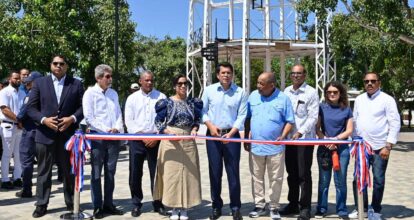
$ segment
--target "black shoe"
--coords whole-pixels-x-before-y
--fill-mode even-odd
[[[288,205],[283,208],[283,209],[279,211],[280,215],[288,215],[299,214],[300,210],[299,212],[299,208],[296,204],[296,206],[289,204]]]
[[[23,186],[23,182],[22,182],[21,178],[14,180],[13,183],[14,188],[15,187],[19,187],[19,188]]]
[[[94,218],[97,219],[102,219],[104,217],[104,213],[103,209],[99,208],[95,208],[93,214]]]
[[[32,196],[32,192],[27,192],[22,190],[15,193],[16,197],[23,198],[32,198],[33,194]]]
[[[162,206],[158,207],[154,207],[154,212],[156,212],[160,215],[165,216],[167,215],[166,212],[165,208]]]
[[[232,210],[232,212],[233,220],[242,220],[243,219],[239,209],[235,209],[237,210]]]
[[[8,182],[2,182],[1,187],[1,188],[6,189],[13,189],[14,187],[11,181],[6,181]]]
[[[300,211],[300,214],[298,218],[296,219],[299,220],[310,220],[311,217],[310,212],[308,209],[304,209]]]
[[[321,219],[325,217],[326,215],[326,213],[320,211],[316,211],[315,216],[316,219]]]
[[[210,219],[215,220],[221,217],[222,214],[221,209],[217,208],[213,208],[212,213],[209,217]]]
[[[131,211],[131,216],[136,217],[140,216],[141,215],[141,211],[140,208],[136,207]]]
[[[267,214],[267,212],[265,208],[262,208],[256,207],[249,213],[249,217],[252,218],[256,218],[262,216],[266,216]]]
[[[105,206],[103,207],[103,211],[108,214],[113,215],[122,215],[125,213],[121,210],[116,208],[116,207],[112,205],[112,206],[109,207]]]
[[[34,218],[38,218],[43,216],[47,213],[47,209],[46,206],[36,206],[36,208],[33,213],[32,216]]]

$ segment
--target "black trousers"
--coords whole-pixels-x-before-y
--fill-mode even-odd
[[[154,185],[154,181],[156,169],[159,143],[154,147],[150,148],[145,147],[144,141],[130,141],[129,152],[130,159],[129,168],[129,183],[133,206],[140,208],[142,207],[143,194],[142,190],[142,186],[143,166],[145,159],[147,160],[150,175],[151,187],[151,193],[153,193]],[[161,201],[153,201],[153,208],[158,208],[162,206]]]
[[[289,189],[288,196],[288,200],[290,205],[297,206],[302,210],[306,209],[310,211],[311,207],[312,189],[312,183],[311,170],[313,155],[314,146],[297,146],[287,145],[286,148],[285,160],[286,168],[288,175],[287,180]]]
[[[73,207],[74,183],[74,176],[71,172],[70,157],[70,153],[64,149],[64,145],[68,139],[68,138],[62,135],[58,135],[53,144],[48,145],[39,143],[36,143],[36,151],[38,163],[38,168],[37,185],[36,189],[37,199],[36,206],[47,206],[49,202],[49,198],[51,193],[52,178],[52,169],[55,158],[61,169],[63,177],[63,188],[65,203],[67,207]]]
[[[35,129],[28,131],[25,129],[23,129],[22,135],[19,147],[21,164],[22,169],[23,191],[26,193],[32,193],[32,185],[33,171],[34,161],[36,153],[36,145],[34,140],[35,134]]]

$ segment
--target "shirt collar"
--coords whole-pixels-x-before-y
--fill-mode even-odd
[[[59,81],[58,78],[53,74],[51,74],[52,80],[54,81],[58,81],[59,83],[63,83],[65,81],[66,75],[66,73]]]
[[[14,88],[13,85],[12,87],[10,83],[7,87],[11,87],[9,88],[14,92],[18,92],[18,89],[20,88]]]
[[[295,91],[292,85],[290,92],[291,91],[293,93],[297,91],[304,92],[305,92],[307,84],[305,83],[307,82],[303,82],[301,86],[296,90]]]
[[[152,92],[153,94],[154,89],[154,87],[148,94],[146,93],[141,89],[138,91],[136,92],[140,92],[143,96],[151,96]]]
[[[98,91],[104,94],[104,96],[106,92],[109,88],[106,90],[106,91],[101,88],[98,83],[95,83],[95,84],[94,88]]]
[[[380,94],[381,90],[382,89],[378,89],[375,93],[370,96],[369,97],[368,93],[366,93],[367,97],[372,100],[373,99],[374,99]]]
[[[237,86],[233,81],[231,84],[228,90],[224,90],[223,86],[219,83],[221,82],[218,82],[218,85],[217,90],[220,91],[225,91],[223,92],[231,91],[235,91],[237,90]]]

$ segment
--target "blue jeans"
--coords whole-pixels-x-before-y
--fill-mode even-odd
[[[340,145],[338,149],[338,154],[340,162],[340,171],[334,171],[334,180],[336,191],[336,211],[339,216],[348,215],[348,212],[346,204],[347,192],[347,182],[346,182],[348,163],[349,165],[350,155],[348,145]],[[329,167],[326,169],[322,168],[322,161],[321,156],[323,151],[326,149],[325,146],[319,146],[317,153],[317,157],[319,169],[318,199],[317,210],[323,213],[327,213],[328,203],[328,194],[332,173],[332,158],[330,161]]]
[[[102,208],[102,199],[101,178],[102,168],[104,168],[104,196],[103,207],[113,207],[113,193],[115,185],[114,177],[116,172],[116,166],[119,154],[120,148],[120,141],[110,141],[96,140],[92,141],[91,166],[92,166],[91,177],[91,189],[92,201],[94,208]]]
[[[381,204],[384,192],[385,180],[385,174],[388,162],[388,160],[383,160],[379,154],[380,150],[373,151],[375,152],[370,158],[370,165],[372,166],[373,180],[373,193],[372,197],[371,206],[376,213],[380,213],[382,208]],[[355,178],[353,181],[353,190],[354,196],[355,206],[358,207],[358,191]],[[368,210],[368,195],[367,190],[363,191],[364,210]]]
[[[35,136],[35,129],[28,131],[25,129],[23,129],[22,135],[20,143],[20,158],[22,170],[23,189],[23,192],[28,193],[32,193],[32,185],[33,171],[34,161],[36,153]]]

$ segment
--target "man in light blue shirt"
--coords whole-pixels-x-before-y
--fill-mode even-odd
[[[203,101],[203,114],[202,119],[208,128],[207,135],[226,138],[240,138],[239,131],[242,130],[247,111],[246,104],[248,97],[244,90],[233,83],[233,68],[231,64],[227,63],[220,63],[217,68],[217,77],[220,82],[209,86],[205,89],[202,99]],[[223,159],[225,166],[229,184],[230,198],[230,207],[232,211],[233,220],[238,220],[242,219],[240,212],[241,203],[240,196],[240,181],[239,168],[241,143],[234,143],[215,141],[206,141],[209,164],[210,185],[213,211],[209,219],[218,219],[221,215],[221,210],[223,206],[223,201],[221,197],[221,184],[223,169]]]
[[[258,77],[257,86],[257,90],[252,92],[248,100],[247,107],[247,115],[245,125],[245,138],[250,138],[258,140],[282,140],[286,138],[295,123],[293,108],[290,99],[275,86],[275,77],[273,73],[269,72],[264,72]],[[280,219],[280,215],[278,211],[280,207],[279,200],[280,198],[284,171],[285,145],[275,145],[254,143],[250,145],[245,143],[245,150],[250,151],[249,160],[250,170],[252,177],[252,188],[255,204],[255,208],[250,212],[249,217],[254,218],[267,215],[265,196],[265,183],[264,175],[267,166],[269,180],[269,203],[270,215],[273,220]]]

